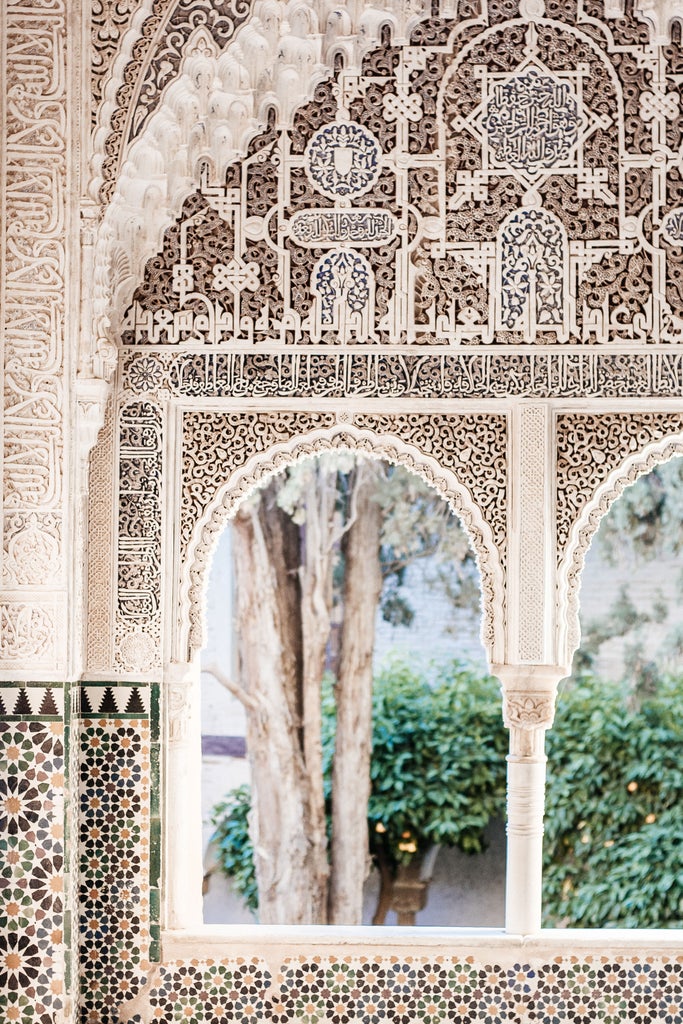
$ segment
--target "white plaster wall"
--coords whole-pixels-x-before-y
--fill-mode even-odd
[[[215,856],[209,844],[213,829],[210,818],[213,806],[221,800],[227,791],[249,781],[249,766],[246,758],[237,758],[214,756],[202,758],[202,849],[204,853],[204,870],[208,871],[215,865]],[[204,923],[253,923],[253,916],[233,891],[231,882],[217,869],[211,873],[209,880],[209,890],[204,899]]]
[[[221,533],[211,565],[206,601],[205,637],[206,642],[201,659],[202,666],[212,663],[217,663],[228,676],[234,677],[235,667],[234,623],[234,598],[232,576],[231,530],[228,525]],[[201,711],[202,735],[244,736],[246,731],[243,705],[211,676],[203,671],[201,680],[202,688]]]

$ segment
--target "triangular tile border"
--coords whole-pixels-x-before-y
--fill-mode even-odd
[[[133,715],[147,717],[150,712],[150,691],[148,686],[121,686],[109,683],[89,684],[81,686],[80,705],[80,717],[107,718]]]

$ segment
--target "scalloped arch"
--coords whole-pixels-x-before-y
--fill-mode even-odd
[[[504,643],[504,570],[491,530],[469,492],[453,472],[441,466],[437,460],[395,435],[354,428],[351,424],[339,423],[333,427],[320,429],[275,445],[253,457],[227,481],[219,487],[195,524],[184,565],[180,567],[178,657],[191,659],[202,647],[204,635],[203,613],[210,564],[221,531],[234,514],[240,502],[270,476],[304,459],[332,450],[354,451],[410,469],[436,490],[460,519],[474,551],[481,580],[482,606],[481,640],[492,663],[500,658]]]
[[[571,529],[563,558],[558,567],[557,605],[558,637],[558,650],[562,663],[569,666],[580,641],[580,630],[579,617],[581,577],[587,552],[603,518],[615,500],[620,497],[625,488],[656,467],[677,456],[683,456],[683,432],[653,442],[620,462],[600,485],[586,504]]]

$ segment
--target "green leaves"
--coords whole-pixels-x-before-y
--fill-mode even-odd
[[[484,847],[484,831],[491,818],[504,816],[506,733],[502,723],[499,685],[492,677],[483,677],[455,661],[440,668],[431,681],[400,661],[390,664],[376,679],[373,695],[373,750],[371,770],[372,788],[369,805],[371,847],[381,843],[384,852],[394,864],[405,863],[417,852],[435,843],[458,847],[467,852],[480,852]]]
[[[254,912],[258,906],[258,894],[253,857],[253,849],[248,830],[248,818],[251,807],[250,789],[248,785],[234,789],[219,803],[213,808],[211,821],[216,828],[211,840],[216,844],[218,861],[223,872],[232,879],[236,890],[243,899],[246,906]]]
[[[546,799],[545,857],[544,887],[546,923],[556,926],[605,927],[683,927],[683,679],[669,678],[660,681],[657,694],[635,706],[622,687],[585,676],[579,685],[562,694],[554,727],[547,736],[548,780]]]

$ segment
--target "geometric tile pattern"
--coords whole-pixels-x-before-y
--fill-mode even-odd
[[[147,1019],[171,1022],[210,1021],[249,1024],[266,1021],[276,1024],[348,1024],[352,1022],[406,1024],[469,1024],[476,1021],[503,1024],[683,1024],[683,955],[674,959],[592,956],[584,958],[573,956],[558,957],[550,964],[515,963],[508,967],[478,962],[473,955],[459,960],[447,957],[318,957],[287,960],[271,986],[262,962],[237,959],[180,962],[161,966],[150,993]],[[122,1020],[139,1021],[140,1016],[127,1015],[123,1006]]]
[[[82,720],[80,736],[80,857],[79,902],[81,1019],[92,1024],[108,1024],[117,1020],[116,1007],[127,996],[139,988],[140,978],[147,973],[150,942],[150,800],[151,757],[150,725],[147,719],[103,717]]]
[[[237,1020],[249,1024],[264,1020],[270,976],[263,964],[258,961],[201,961],[193,960],[187,963],[173,964],[161,968],[158,986],[152,989],[150,1005],[153,1009],[152,1020],[175,1021]]]
[[[2,1020],[33,1024],[53,1024],[61,1015],[64,987],[64,764],[63,723],[56,721],[3,721],[0,726],[0,1004],[3,1008]]]
[[[552,964],[541,967],[538,972],[538,984],[529,1020],[552,1024],[570,1020],[580,1024],[598,1021],[608,1024],[655,1024],[681,1024],[683,1020],[683,956],[670,960],[651,957],[641,959],[637,957],[596,957],[583,959],[568,957],[556,959]]]

